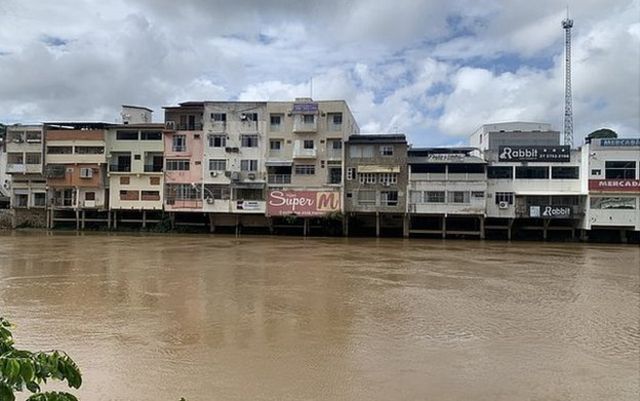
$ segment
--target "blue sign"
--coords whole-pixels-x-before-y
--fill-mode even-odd
[[[316,103],[294,103],[292,112],[297,113],[317,113],[318,111],[318,104]]]
[[[640,146],[640,138],[617,138],[613,139],[601,139],[600,144],[601,146],[606,147],[610,146],[613,147],[633,147]]]

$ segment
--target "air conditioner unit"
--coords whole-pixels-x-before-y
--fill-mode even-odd
[[[93,172],[92,168],[81,168],[80,171],[80,178],[92,178],[93,176]]]
[[[240,175],[239,172],[235,171],[233,172],[231,172],[231,180],[234,181],[238,181],[240,179]]]
[[[509,207],[509,203],[505,201],[500,201],[498,206],[499,206],[500,209],[508,209]]]
[[[12,141],[15,143],[21,143],[24,141],[20,138],[16,138]]]
[[[207,204],[214,204],[214,200],[215,202],[214,198],[208,197],[206,199]]]
[[[250,180],[255,180],[256,178],[256,174],[254,173],[248,173],[248,175],[247,175]]]
[[[224,173],[226,177],[231,177],[232,172],[230,171],[225,171],[225,173]]]
[[[166,121],[165,124],[165,128],[171,130],[175,130],[175,121]]]
[[[211,177],[216,177],[218,176],[218,172],[216,171],[211,171],[210,173]]]
[[[246,121],[247,119],[247,115],[245,113],[241,113],[240,117],[241,121]]]
[[[96,201],[94,200],[85,200],[84,202],[84,206],[86,207],[90,207],[92,208],[96,206]]]

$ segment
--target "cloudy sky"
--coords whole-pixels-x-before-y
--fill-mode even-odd
[[[121,103],[143,105],[156,110],[154,120],[163,120],[161,107],[189,100],[289,100],[312,93],[315,99],[347,99],[363,132],[406,132],[414,145],[449,145],[466,143],[468,135],[482,123],[517,120],[548,122],[561,131],[564,102],[564,38],[560,23],[566,14],[565,3],[552,0],[315,0],[109,0],[0,0],[0,123],[32,122],[70,119],[116,121]],[[569,0],[570,12],[575,21],[573,32],[573,100],[576,143],[589,132],[601,127],[610,127],[626,137],[640,136],[640,0]]]

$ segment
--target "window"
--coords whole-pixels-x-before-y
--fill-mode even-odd
[[[380,154],[383,156],[393,156],[393,146],[389,145],[382,145],[384,146],[380,146]]]
[[[601,169],[592,169],[591,171],[591,175],[594,176],[600,176],[601,174]]]
[[[263,193],[263,189],[243,188],[237,188],[235,191],[235,200],[246,200],[259,201],[264,200]]]
[[[40,131],[26,131],[26,141],[29,143],[37,143],[41,142],[42,134]]]
[[[377,175],[374,173],[358,173],[358,179],[360,184],[375,184],[377,180]]]
[[[257,171],[258,161],[256,160],[241,160],[241,171]]]
[[[294,172],[295,174],[300,175],[314,175],[315,173],[315,165],[295,165]]]
[[[332,114],[332,123],[336,125],[338,125],[342,124],[342,113],[334,113],[336,114]]]
[[[185,152],[186,150],[186,136],[184,135],[174,135],[172,139],[172,151],[177,152]]]
[[[174,204],[174,200],[191,200],[200,199],[200,188],[189,184],[168,184],[166,187],[166,198],[168,204]]]
[[[209,197],[213,197],[213,199],[226,200],[230,199],[230,187],[227,185],[217,185],[205,184],[205,196]]]
[[[579,167],[576,166],[568,167],[552,166],[551,173],[552,179],[579,179]]]
[[[592,209],[624,209],[628,210],[632,209],[636,209],[636,198],[632,197],[591,197],[590,204]]]
[[[496,192],[495,195],[495,204],[500,204],[501,202],[505,202],[512,205],[514,202],[514,193],[510,192]]]
[[[490,179],[513,179],[513,166],[487,166],[487,177]]]
[[[85,200],[90,201],[96,201],[95,192],[86,192],[85,195]]]
[[[167,159],[166,162],[166,170],[169,171],[188,171],[190,168],[190,162],[189,160],[179,159]]]
[[[39,207],[47,206],[46,205],[46,193],[34,193],[34,206]]]
[[[432,163],[428,164],[417,164],[411,165],[411,172],[415,174],[424,174],[426,173],[431,174],[445,174],[446,170],[446,165],[437,163]]]
[[[258,135],[241,135],[241,146],[244,147],[258,147]]]
[[[342,113],[328,113],[327,116],[328,125],[329,131],[340,131],[342,128]]]
[[[209,147],[226,147],[226,135],[211,135],[208,137],[209,143]]]
[[[116,139],[119,140],[138,140],[138,132],[136,131],[126,131],[118,130],[116,133]]]
[[[16,194],[15,197],[15,207],[27,207],[28,205],[28,194]]]
[[[636,163],[635,161],[605,161],[605,179],[635,179],[636,177],[635,173]]]
[[[336,140],[330,140],[330,143],[329,148],[335,150],[341,150],[342,148],[342,141],[338,139]]]
[[[8,153],[7,156],[7,163],[10,164],[23,164],[24,160],[23,155],[22,153]]]
[[[423,203],[423,192],[421,191],[410,191],[410,195],[409,193],[410,199],[410,203],[412,204],[416,204]]]
[[[329,180],[328,179],[329,184],[340,184],[342,180],[342,168],[340,167],[333,167],[329,166],[328,168]]]
[[[379,174],[379,180],[380,184],[384,185],[388,185],[397,184],[397,180],[398,174],[394,173],[383,173]]]
[[[451,203],[469,203],[469,192],[465,191],[450,191],[452,192],[448,192],[448,202]]]
[[[303,143],[303,148],[306,149],[314,149],[314,141],[312,140],[304,140]]]
[[[120,185],[129,185],[130,183],[130,177],[126,176],[121,176],[119,180]]]
[[[315,115],[310,114],[307,114],[303,115],[303,120],[304,124],[313,124],[315,120]]]
[[[382,191],[381,194],[381,205],[386,206],[397,206],[398,204],[398,192],[396,191]]]
[[[149,180],[150,185],[160,185],[160,177],[150,177]]]
[[[141,132],[141,140],[162,140],[162,133],[159,131],[145,131]]]
[[[352,145],[349,149],[349,156],[352,158],[369,158],[373,157],[374,153],[374,149],[373,145]]]
[[[159,201],[160,199],[160,195],[159,191],[154,191],[142,190],[141,193],[141,200],[144,201]]]
[[[47,149],[47,153],[50,154],[71,154],[72,152],[72,147],[70,146],[48,146]]]
[[[485,193],[481,191],[472,191],[471,193],[471,197],[477,199],[484,199],[485,195]]]
[[[547,166],[516,166],[516,179],[548,179],[549,175],[549,170]]]
[[[209,159],[209,170],[212,171],[222,171],[226,170],[226,160],[224,159]]]
[[[282,140],[278,140],[270,140],[270,150],[273,151],[280,151],[282,148]]]
[[[104,152],[104,147],[98,146],[76,146],[75,149],[75,153],[78,154],[103,154]]]
[[[357,196],[358,204],[361,205],[375,205],[376,201],[376,192],[374,191],[359,191],[357,192]]]
[[[241,121],[245,121],[254,122],[258,121],[258,114],[256,113],[242,113],[240,116]]]
[[[445,192],[443,191],[426,191],[425,193],[426,203],[444,203],[445,201]]]
[[[350,167],[346,169],[346,179],[350,181],[351,179],[352,181],[355,174],[355,168],[351,167]]]
[[[485,170],[484,165],[480,164],[474,164],[468,163],[470,164],[449,164],[447,167],[448,173],[453,174],[483,174],[484,176]]]
[[[226,113],[211,113],[211,120],[215,122],[224,123],[226,123]]]
[[[277,127],[278,129],[282,122],[282,115],[276,115],[272,114],[271,116],[270,114],[270,124],[272,128]]]
[[[125,201],[138,201],[140,195],[139,191],[127,190],[120,190],[119,192],[120,200]]]

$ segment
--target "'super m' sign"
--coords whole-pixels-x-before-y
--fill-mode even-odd
[[[302,216],[318,216],[332,212],[336,212],[340,210],[340,201],[339,192],[329,191],[270,191],[267,203],[267,214],[271,216],[295,215]]]

